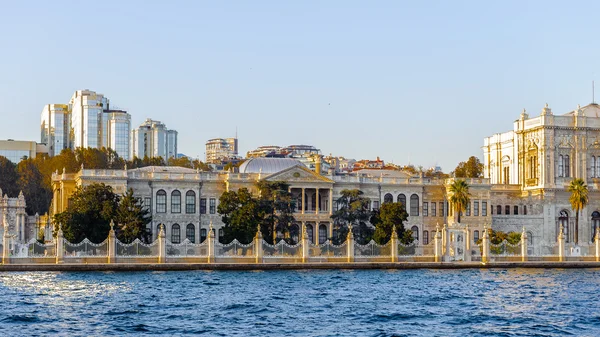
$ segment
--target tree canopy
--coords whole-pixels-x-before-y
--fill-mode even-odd
[[[357,189],[350,190],[346,189],[341,191],[341,197],[337,199],[338,210],[334,212],[331,217],[333,221],[335,231],[333,241],[335,244],[339,244],[345,240],[351,225],[356,241],[366,243],[372,238],[373,230],[367,224],[372,215],[370,209],[370,199],[363,197],[363,192]]]
[[[472,156],[465,162],[460,162],[453,172],[450,174],[457,178],[479,178],[483,177],[483,172],[484,166],[476,156]]]
[[[568,190],[571,194],[569,200],[570,204],[576,215],[575,222],[575,226],[574,241],[576,245],[578,242],[578,230],[579,214],[582,209],[588,204],[588,189],[586,184],[584,180],[580,178],[576,178],[571,181]]]
[[[115,234],[120,241],[127,243],[131,242],[138,238],[145,243],[150,243],[151,239],[151,232],[148,231],[146,225],[151,222],[152,218],[148,209],[142,205],[141,200],[133,196],[133,189],[130,188],[125,195],[121,197],[116,210],[115,222],[116,222]]]
[[[451,203],[453,208],[457,215],[457,222],[460,223],[461,213],[466,210],[466,208],[470,201],[469,187],[465,180],[457,179],[452,182],[449,189],[452,194],[450,198]]]
[[[375,226],[375,231],[372,239],[379,244],[384,244],[390,241],[394,225],[396,228],[396,232],[400,241],[405,244],[410,244],[413,240],[411,230],[405,230],[404,223],[408,219],[408,214],[405,209],[404,205],[398,202],[393,202],[389,203],[385,203],[381,205],[380,209],[374,211],[371,218],[371,224]]]

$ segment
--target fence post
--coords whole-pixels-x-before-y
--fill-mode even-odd
[[[212,222],[212,220],[209,225],[209,231],[207,241],[208,239],[208,263],[214,263],[215,261],[215,237]]]
[[[166,228],[165,227],[164,223],[160,228],[158,235],[158,240],[159,252],[158,263],[165,263],[166,257],[166,236],[164,228]]]
[[[527,261],[527,243],[528,237],[524,227],[523,228],[521,236],[521,248],[522,262]]]
[[[436,231],[434,237],[434,261],[437,262],[441,262],[442,250],[442,234],[439,229],[439,224],[437,224],[436,227]]]
[[[594,240],[595,244],[595,253],[596,261],[599,262],[600,260],[600,234],[599,229],[597,226],[595,231],[596,233]]]
[[[255,250],[256,252],[255,259],[255,263],[259,264],[263,262],[263,244],[262,246],[263,238],[262,233],[260,229],[260,225],[258,225],[257,228],[257,232],[254,239]]]
[[[302,226],[302,262],[304,263],[309,262],[309,240],[306,228],[306,226]]]
[[[488,226],[484,224],[482,240],[482,258],[481,256],[482,263],[486,263],[489,262],[489,256],[490,248],[489,235],[487,227]]]
[[[354,253],[355,249],[354,244],[354,236],[352,230],[352,225],[349,226],[349,231],[348,233],[346,243],[347,241],[347,261],[350,262],[354,262]]]
[[[108,239],[108,263],[110,264],[115,262],[116,250],[116,236],[114,230],[114,221],[111,220],[110,227],[111,228],[109,232]]]
[[[563,231],[564,229],[562,223],[559,230],[558,238],[557,236],[559,253],[559,261],[564,261],[565,249],[565,237]]]
[[[398,262],[398,237],[395,224],[393,227],[390,241],[391,245],[391,258],[392,262]]]
[[[59,225],[59,229],[57,233],[56,242],[56,264],[58,264],[63,263],[64,255],[64,235],[60,223]]]

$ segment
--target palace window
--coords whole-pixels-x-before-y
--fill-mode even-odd
[[[200,240],[202,243],[205,239],[206,241],[207,235],[207,230],[203,228],[203,229],[200,230]]]
[[[186,192],[186,212],[187,214],[191,214],[195,213],[196,207],[196,195],[194,191],[190,190]]]
[[[590,174],[591,177],[597,177],[596,168],[596,158],[595,156],[591,156]]]
[[[511,206],[507,205],[505,207],[505,215],[510,215],[510,207]]]
[[[445,216],[445,213],[444,202],[440,202],[439,204],[440,214],[441,217]]]
[[[207,207],[206,198],[201,198],[200,201],[200,213],[202,214],[206,214]]]
[[[471,203],[469,203],[471,202],[467,203],[466,208],[466,216],[471,216]]]
[[[600,177],[600,156],[596,157],[596,166],[595,170],[596,174],[595,177]]]
[[[566,177],[570,177],[570,164],[569,157],[570,156],[566,155],[564,157],[564,176]]]
[[[209,203],[210,210],[210,214],[216,214],[216,199],[214,198],[210,198]]]
[[[523,207],[523,215],[527,215],[527,207],[525,204]]]
[[[144,200],[143,207],[150,212],[152,212],[152,206],[151,197],[145,197]]]
[[[410,200],[410,216],[419,216],[419,199],[418,195],[414,194],[412,194]]]
[[[425,245],[429,244],[429,232],[427,231],[423,231],[423,244]]]
[[[518,209],[518,207],[519,206],[515,205],[513,210],[513,214],[516,215],[518,215],[519,214]]]
[[[426,202],[423,202],[423,215],[424,217],[428,216],[428,204],[430,203]]]
[[[596,230],[599,229],[600,225],[600,214],[598,211],[594,211],[592,214],[592,223],[591,221],[592,229],[591,231],[592,235],[590,242],[591,240],[593,243],[596,234]]]
[[[474,201],[474,205],[473,214],[475,216],[479,216],[479,201]]]
[[[482,201],[482,207],[481,211],[482,209],[481,215],[483,216],[487,216],[487,203],[486,201]]]
[[[496,208],[496,214],[498,215],[502,215],[502,207],[501,205],[497,205]]]
[[[478,230],[474,230],[473,233],[473,241],[476,243],[479,239],[479,232]]]
[[[181,211],[181,194],[178,190],[174,190],[171,195],[171,213],[180,213]]]
[[[156,212],[159,213],[166,213],[166,192],[163,190],[158,190],[156,196]]]
[[[432,202],[431,205],[431,216],[435,217],[437,216],[436,213],[436,206],[437,206],[436,202]]]
[[[411,229],[413,241],[418,241],[419,239],[419,230],[417,226],[412,226]]]
[[[397,202],[400,202],[404,208],[405,210],[406,208],[406,196],[403,194],[399,194],[397,197]]]
[[[175,244],[179,244],[181,240],[180,237],[180,225],[178,224],[174,224],[172,225],[171,236],[171,243]]]
[[[569,216],[567,211],[566,210],[562,210],[559,214],[559,220],[557,224],[556,235],[557,237],[560,230],[561,224],[562,226],[565,239],[565,242],[570,242],[569,239]]]
[[[564,177],[564,159],[562,155],[559,155],[558,168],[558,176],[560,177]]]
[[[320,226],[319,224],[319,233],[318,231],[319,237],[319,244],[322,244],[326,242],[327,240],[327,227],[325,224],[321,224]]]
[[[224,232],[223,228],[220,228],[218,231],[218,236],[220,244],[221,243],[225,243],[223,242],[224,236]]]
[[[191,243],[195,243],[195,226],[191,223],[186,226],[186,239],[190,241]]]
[[[393,202],[393,198],[392,194],[388,193],[386,195],[385,193],[384,199],[384,203],[391,203]]]
[[[379,209],[379,201],[373,201],[373,210],[375,210]]]
[[[306,227],[306,231],[309,239],[311,243],[314,243],[314,229],[312,224],[307,224]]]

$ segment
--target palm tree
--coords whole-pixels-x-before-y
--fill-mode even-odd
[[[457,213],[457,222],[460,223],[460,216],[461,212],[465,210],[470,201],[469,186],[465,180],[457,179],[459,180],[454,180],[450,187],[450,192],[453,194],[450,198],[454,211]]]
[[[577,178],[572,180],[567,190],[572,193],[569,199],[572,209],[574,210],[576,215],[575,220],[575,231],[574,240],[575,244],[578,244],[578,228],[579,212],[587,205],[588,201],[588,189],[583,179]]]

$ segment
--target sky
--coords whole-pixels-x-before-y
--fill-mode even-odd
[[[555,114],[562,114],[592,102],[592,80],[600,81],[600,25],[592,14],[600,12],[600,2],[570,1],[168,1],[0,1],[0,139],[40,140],[40,114],[45,103],[67,103],[74,91],[86,88],[108,96],[112,107],[128,110],[134,128],[150,117],[179,132],[178,152],[203,159],[207,139],[238,136],[241,155],[261,145],[309,144],[321,149],[322,153],[358,159],[380,159],[400,165],[441,166],[446,173],[473,155],[482,158],[483,137],[510,130],[524,107],[533,118],[547,102]]]

